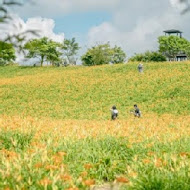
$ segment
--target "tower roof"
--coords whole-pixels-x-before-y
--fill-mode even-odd
[[[184,33],[179,30],[172,29],[170,30],[163,31],[166,33]]]

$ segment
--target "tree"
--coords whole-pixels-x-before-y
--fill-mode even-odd
[[[63,51],[63,55],[65,55],[67,60],[68,60],[69,64],[76,64],[76,61],[75,56],[80,48],[78,43],[76,42],[75,38],[70,39],[72,40],[66,39],[65,38],[64,43],[61,48]]]
[[[113,56],[111,61],[113,64],[122,63],[124,62],[126,58],[126,54],[125,53],[121,48],[122,47],[115,46],[113,49]]]
[[[61,44],[54,42],[50,40],[48,46],[49,46],[48,51],[48,53],[46,61],[50,62],[51,65],[55,66],[59,66],[62,61],[61,58],[62,53],[59,51],[59,49],[61,45]]]
[[[16,57],[15,54],[15,50],[12,44],[7,43],[2,41],[0,41],[0,65],[3,65],[7,63],[7,62],[14,61]]]
[[[169,58],[169,60],[173,60],[173,62],[176,58],[177,54],[183,52],[183,54],[186,50],[188,46],[189,42],[184,38],[179,38],[181,37],[170,35],[172,36],[161,36],[158,38],[159,46],[159,52],[163,53],[163,54]]]
[[[113,48],[111,48],[109,43],[105,43],[107,44],[102,44],[95,46],[91,47],[93,48],[88,49],[86,53],[81,57],[82,63],[84,65],[90,66],[95,65],[100,65],[112,63],[114,64],[117,63],[121,62],[120,63],[124,61],[126,56],[122,49],[121,48],[116,46]]]
[[[190,57],[190,41],[185,48],[184,50],[188,58],[189,61]]]
[[[145,53],[141,54],[136,54],[132,57],[129,59],[129,61],[134,62],[162,62],[166,61],[166,57],[159,52],[153,52],[155,51],[149,52],[151,51],[146,51]]]
[[[40,60],[40,65],[43,66],[43,63],[46,61],[50,62],[52,65],[56,65],[56,63],[60,61],[60,57],[61,53],[57,50],[60,45],[59,43],[53,41],[48,39],[47,37],[44,37],[40,39],[36,39],[32,40],[25,44],[24,49],[27,50],[28,50],[27,58],[39,58]]]

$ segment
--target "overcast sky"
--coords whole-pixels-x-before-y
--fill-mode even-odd
[[[41,29],[41,36],[47,36],[57,41],[61,41],[65,38],[77,37],[76,38],[82,48],[80,54],[86,50],[86,48],[98,43],[110,42],[111,44],[120,46],[124,49],[128,56],[148,50],[155,50],[158,48],[157,39],[158,36],[163,35],[163,30],[172,29],[178,29],[184,32],[183,36],[190,40],[190,12],[182,16],[180,12],[184,7],[178,4],[178,0],[101,0],[36,0],[34,4],[27,3],[21,8],[14,9],[15,17],[14,23],[18,23],[20,22],[24,25],[24,29],[30,28],[35,29]],[[14,34],[15,29],[8,29]]]

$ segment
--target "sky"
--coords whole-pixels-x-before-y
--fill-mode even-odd
[[[19,30],[36,29],[40,30],[40,37],[46,36],[56,41],[61,42],[66,38],[70,38],[75,37],[81,48],[78,55],[80,57],[87,49],[96,44],[105,43],[109,41],[112,46],[116,45],[121,46],[126,53],[128,58],[136,53],[141,53],[147,50],[158,50],[158,45],[157,40],[158,36],[163,35],[163,31],[169,29],[178,29],[184,32],[183,36],[190,40],[190,27],[189,23],[190,17],[190,11],[183,15],[181,13],[185,6],[184,4],[179,4],[179,0],[100,0],[33,0],[33,3],[26,1],[25,6],[15,8],[12,10],[14,15],[14,24],[20,27],[19,22],[25,27],[14,29],[16,28],[10,26],[3,29],[12,34],[21,31]],[[30,34],[27,39],[33,38]]]

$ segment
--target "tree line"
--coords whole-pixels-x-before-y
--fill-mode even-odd
[[[76,65],[77,57],[78,50],[80,49],[79,44],[77,43],[75,38],[69,39],[64,39],[63,43],[59,43],[47,38],[48,37],[44,37],[39,39],[33,39],[24,44],[23,49],[25,53],[25,57],[29,59],[31,58],[36,59],[36,63],[39,63],[40,67],[47,63],[53,66],[59,66]],[[145,62],[162,62],[168,60],[165,58],[175,61],[176,56],[180,53],[185,53],[190,60],[190,43],[187,39],[171,35],[173,36],[160,36],[158,39],[159,47],[159,51],[147,51],[144,53],[136,54],[128,60],[132,62],[138,61]],[[81,56],[81,61],[84,66],[88,66],[108,64],[113,64],[124,63],[126,60],[126,54],[121,47],[117,46],[111,47],[110,43],[106,43],[104,44],[98,44],[87,49],[86,53]],[[4,65],[10,62],[14,62],[16,58],[14,45],[8,42],[0,41],[0,65]]]
[[[77,55],[79,49],[80,49],[79,45],[74,38],[70,39],[64,39],[63,43],[59,43],[47,38],[48,37],[44,37],[39,39],[33,39],[24,44],[23,49],[25,53],[25,57],[29,59],[35,59],[37,63],[42,67],[45,63],[54,66],[59,66],[76,65]],[[107,44],[100,44],[88,49],[86,53],[81,57],[82,64],[86,66],[99,65],[112,63],[113,64],[122,63],[126,60],[126,55],[124,51],[123,51],[121,47],[115,46],[112,48],[110,44],[106,43]],[[5,42],[1,41],[0,44],[1,51],[0,58],[0,64],[2,65],[16,60],[15,51],[16,53],[14,46],[10,43]],[[1,45],[1,43],[4,44],[5,45]]]
[[[38,31],[30,30],[15,35],[11,35],[7,34],[7,37],[3,40],[0,41],[0,65],[5,65],[16,60],[16,50],[20,52],[21,51],[25,53],[25,57],[29,59],[33,58],[38,59],[38,63],[43,66],[45,62],[53,66],[57,66],[64,65],[64,66],[76,64],[76,56],[80,48],[78,43],[76,42],[75,38],[69,39],[65,39],[63,43],[59,43],[45,37],[38,39],[34,39],[29,41],[23,45],[27,33],[31,33],[36,36]],[[187,39],[176,36],[160,36],[158,39],[159,47],[158,51],[149,51],[140,54],[136,54],[129,59],[129,61],[155,62],[166,61],[168,58],[175,61],[176,57],[179,53],[185,53],[190,60],[190,43]],[[111,63],[112,64],[123,63],[126,59],[126,55],[122,48],[117,46],[112,47],[109,43],[103,44],[98,44],[88,49],[85,54],[81,56],[82,65],[89,66],[107,64]],[[5,24],[9,22],[12,18],[10,13],[10,7],[22,6],[22,0],[4,0],[0,2],[0,22]],[[185,2],[189,5],[188,2],[187,0],[180,0],[179,3]],[[189,6],[185,8],[189,11]]]

